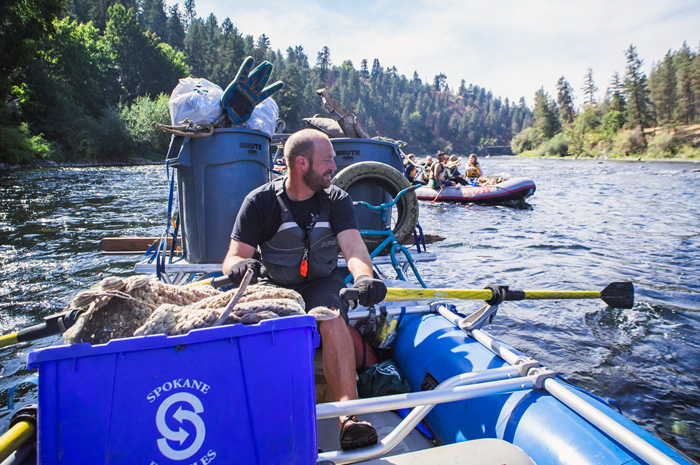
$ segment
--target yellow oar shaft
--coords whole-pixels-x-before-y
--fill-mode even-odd
[[[491,290],[487,289],[450,289],[446,288],[428,289],[420,289],[388,288],[387,292],[386,301],[397,301],[411,299],[419,300],[440,298],[449,299],[463,299],[488,300],[493,297]],[[592,299],[601,297],[601,293],[597,291],[522,291],[525,299],[539,300],[546,299]]]
[[[471,290],[447,289],[415,289],[393,288],[388,288],[387,291],[386,301],[397,301],[411,299],[421,300],[426,299],[442,298],[465,299],[487,300],[492,298],[492,293],[489,289]]]
[[[0,348],[6,347],[15,344],[17,344],[19,341],[17,337],[18,333],[16,332],[11,334],[0,336]]]
[[[212,283],[213,278],[208,278],[206,279],[186,284],[185,287],[194,287],[202,285],[211,285]]]
[[[35,431],[35,427],[32,423],[25,421],[19,421],[14,425],[4,434],[0,438],[0,463],[8,457],[34,435]]]

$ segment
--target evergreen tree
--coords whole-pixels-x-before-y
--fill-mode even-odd
[[[379,60],[376,57],[373,62],[372,71],[371,69],[370,79],[373,80],[378,79],[383,73],[383,69],[380,64]]]
[[[593,68],[588,68],[587,72],[584,77],[584,84],[582,88],[584,97],[584,106],[594,106],[597,104],[595,94],[599,90],[595,85],[593,78]]]
[[[676,54],[673,61],[673,65],[677,71],[676,83],[677,107],[675,110],[676,119],[684,124],[690,124],[699,113],[697,107],[700,102],[700,96],[698,93],[697,80],[698,78],[697,73],[698,69],[697,64],[698,58],[684,42],[683,46]],[[696,66],[692,66],[695,61]]]
[[[623,92],[623,87],[622,83],[620,79],[619,73],[615,72],[611,78],[610,85],[608,89],[608,93],[610,96],[610,100],[609,111],[617,111],[623,114],[625,107],[625,100]]]
[[[668,124],[672,122],[676,105],[676,72],[673,58],[670,49],[665,56],[663,61],[655,66],[649,78],[650,101],[654,109],[656,121],[660,124]]]
[[[434,77],[434,87],[435,91],[440,92],[441,92],[445,91],[447,86],[446,79],[447,79],[445,74],[444,73],[440,73]]]
[[[643,129],[647,127],[650,119],[649,110],[649,100],[647,84],[647,79],[641,69],[643,62],[637,55],[636,47],[631,44],[629,48],[625,53],[627,61],[624,85],[624,91],[626,99],[626,119],[631,128],[639,128]]]
[[[34,42],[46,36],[54,30],[53,21],[61,12],[62,0],[26,0],[22,2],[4,1],[0,4],[0,105],[4,105],[10,90],[13,75],[17,69],[31,61],[35,52]],[[4,108],[0,112],[0,120],[4,119],[2,115]]]
[[[140,17],[142,28],[155,34],[163,40],[167,40],[168,35],[167,30],[167,17],[165,11],[165,7],[164,0],[141,0]]]
[[[115,65],[121,89],[120,94],[125,102],[130,102],[138,96],[147,94],[156,95],[162,92],[170,93],[180,78],[187,75],[187,68],[184,57],[181,53],[176,52],[168,45],[159,41],[155,35],[142,31],[131,9],[127,11],[120,3],[109,8],[110,19],[107,24],[104,38],[107,49]]]
[[[173,47],[181,51],[184,47],[185,31],[181,14],[179,9],[179,5],[177,3],[174,5],[169,7],[169,15],[166,21],[166,33],[165,40]]]
[[[557,82],[557,103],[559,110],[559,114],[562,121],[568,124],[572,123],[575,115],[573,103],[573,89],[563,75]]]
[[[270,48],[270,38],[265,34],[260,35],[255,43],[255,48],[253,56],[257,62],[255,63],[260,63],[266,60],[268,51]]]
[[[319,71],[319,78],[324,85],[329,77],[329,71],[331,67],[331,62],[330,49],[325,45],[322,50],[318,52],[317,57],[316,63],[316,67]]]
[[[365,80],[369,79],[368,59],[364,59],[361,61],[361,65],[360,76]]]
[[[533,125],[539,132],[544,139],[549,139],[555,135],[560,129],[560,124],[555,111],[555,105],[550,96],[542,88],[535,93],[535,100],[533,121]]]
[[[186,32],[189,32],[189,30],[192,25],[197,17],[196,11],[195,0],[185,0],[184,5],[185,12],[184,17],[184,24]]]

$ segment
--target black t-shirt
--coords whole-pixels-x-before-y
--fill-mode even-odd
[[[279,228],[282,222],[280,206],[276,197],[275,187],[273,183],[269,183],[252,191],[244,200],[238,214],[232,231],[231,238],[254,247],[266,242],[272,238]],[[351,198],[346,192],[332,185],[330,196],[330,221],[333,232],[336,236],[341,232],[350,229],[359,229],[359,225]],[[311,223],[314,215],[320,214],[321,205],[318,193],[305,201],[292,201],[284,192],[284,197],[297,224],[303,229]]]

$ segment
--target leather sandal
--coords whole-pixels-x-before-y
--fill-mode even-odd
[[[378,443],[378,436],[376,431],[369,422],[359,422],[356,415],[345,416],[342,422],[340,430],[340,443],[341,449],[346,450],[355,449],[369,446]]]

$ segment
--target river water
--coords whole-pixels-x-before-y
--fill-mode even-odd
[[[419,264],[428,287],[478,288],[499,283],[523,290],[601,290],[612,281],[633,281],[637,304],[630,310],[611,309],[597,300],[503,302],[489,332],[595,394],[616,400],[623,413],[695,460],[700,460],[700,164],[678,162],[631,162],[536,159],[499,157],[480,160],[486,174],[505,172],[534,179],[538,187],[535,195],[517,207],[464,205],[420,202],[420,222],[425,232],[444,236],[446,240],[429,245],[429,251],[438,253],[439,261]],[[163,165],[121,168],[32,169],[0,173],[0,331],[3,335],[41,321],[44,317],[63,309],[73,295],[110,275],[131,275],[136,256],[101,256],[98,242],[105,236],[157,236],[164,230],[169,185]],[[2,377],[0,381],[0,432],[6,429],[12,414],[4,403],[8,390],[32,375],[25,367],[29,351],[62,342],[58,336],[1,349]],[[14,394],[17,405],[36,400],[36,386],[21,383]],[[477,302],[459,302],[464,313],[479,307]]]

